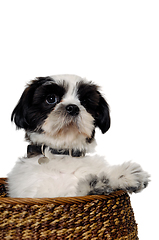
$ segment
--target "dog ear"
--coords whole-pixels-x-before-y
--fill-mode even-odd
[[[39,77],[32,81],[28,84],[21,97],[18,103],[14,109],[11,116],[11,121],[13,121],[16,125],[19,130],[19,128],[23,128],[26,130],[27,130],[29,126],[28,113],[29,108],[31,107],[34,94],[35,90],[41,85],[47,81],[51,80],[50,79],[50,77]]]
[[[17,128],[22,128],[27,129],[29,125],[28,121],[27,120],[27,114],[29,107],[31,104],[34,92],[34,88],[30,85],[24,91],[18,103],[14,109],[11,116],[11,121],[12,121],[16,124]]]
[[[110,119],[109,108],[108,104],[99,92],[98,92],[100,96],[99,104],[98,104],[95,121],[96,122],[96,126],[100,128],[103,134],[110,128]]]

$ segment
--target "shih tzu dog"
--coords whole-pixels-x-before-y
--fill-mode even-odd
[[[49,77],[40,77],[32,81],[28,84],[12,114],[11,120],[15,122],[17,128],[23,128],[26,133],[25,137],[29,143],[27,151],[27,156],[18,160],[13,169],[8,175],[9,193],[9,197],[28,197],[32,198],[53,197],[81,196],[99,194],[109,194],[114,191],[121,189],[125,190],[131,193],[140,191],[147,187],[149,180],[149,174],[143,170],[138,164],[130,162],[126,162],[121,165],[110,166],[102,156],[89,154],[95,146],[95,128],[98,127],[104,135],[109,128],[110,124],[109,106],[101,94],[97,85],[80,77],[72,75],[57,75]]]

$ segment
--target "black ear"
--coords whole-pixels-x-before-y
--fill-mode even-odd
[[[33,96],[34,92],[34,89],[30,86],[28,86],[24,91],[18,103],[14,109],[11,116],[11,121],[14,121],[15,125],[16,123],[17,128],[22,128],[27,129],[29,125],[29,123],[27,121],[27,115],[28,109],[32,101]]]
[[[30,84],[28,84],[21,97],[17,105],[13,111],[11,117],[11,121],[14,121],[18,129],[19,128],[23,128],[26,130],[28,129],[29,125],[29,121],[27,115],[29,109],[32,104],[32,102],[35,90],[41,85],[47,81],[51,80],[50,77],[40,77],[35,80],[31,81]]]
[[[103,134],[110,128],[110,119],[109,108],[108,104],[105,100],[101,95],[99,92],[100,97],[99,106],[98,104],[96,119],[95,117],[96,122],[96,126],[100,128]]]

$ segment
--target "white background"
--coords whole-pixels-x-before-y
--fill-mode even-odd
[[[152,175],[149,187],[141,193],[131,195],[131,200],[137,222],[139,226],[139,240],[157,239],[158,233],[158,225],[156,217],[159,213],[158,206],[158,169],[159,151],[158,147],[159,135],[159,114],[158,110],[159,100],[159,6],[158,1],[135,1],[95,1],[91,0],[69,1],[52,1],[46,0],[8,1],[0,1],[0,61],[1,81],[0,96],[1,146],[0,177],[5,177],[13,166],[17,158],[25,154],[27,144],[23,141],[24,135],[23,130],[15,131],[15,127],[10,121],[10,115],[20,97],[26,83],[35,77],[63,73],[70,73],[79,75],[93,81],[102,87],[103,92],[110,106],[112,122],[110,130],[104,135],[97,131],[98,152],[105,156],[110,163],[117,164],[129,160],[137,162]]]

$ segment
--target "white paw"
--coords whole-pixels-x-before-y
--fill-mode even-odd
[[[118,177],[117,182],[118,180],[119,189],[127,190],[127,191],[131,193],[134,192],[136,193],[141,191],[148,186],[148,184],[150,180],[150,176],[147,172],[143,171],[140,165],[136,163],[128,162],[126,162],[119,166],[113,174],[116,172],[116,173]]]

